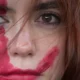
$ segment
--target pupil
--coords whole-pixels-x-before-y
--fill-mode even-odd
[[[42,18],[42,20],[46,22],[50,22],[52,20],[52,16],[49,14],[44,14]]]

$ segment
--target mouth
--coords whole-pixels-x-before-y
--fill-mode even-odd
[[[0,80],[6,80],[6,79],[9,80],[13,80],[11,79],[15,80],[35,80],[35,78],[42,76],[43,76],[43,72],[44,72],[49,68],[51,67],[49,66],[53,66],[52,65],[55,60],[55,59],[57,56],[59,52],[60,51],[56,48],[54,48],[48,52],[48,56],[47,54],[40,62],[35,70],[27,69],[28,70],[14,69],[13,68],[11,69],[8,68],[7,70],[3,69],[5,70],[1,71],[0,72]],[[7,78],[5,79],[1,79],[2,78]],[[25,78],[26,79],[24,79],[24,78]]]
[[[41,73],[35,70],[22,70],[16,69],[11,71],[5,72],[1,72],[0,75],[5,76],[9,76],[14,75],[17,76],[15,75],[26,76],[30,76],[28,75],[37,76],[41,76]]]
[[[37,77],[41,76],[41,73],[35,70],[21,70],[17,69],[15,70],[14,70],[6,72],[1,72],[0,75],[0,80],[6,80],[6,79],[10,80],[14,79],[15,80],[33,80]]]

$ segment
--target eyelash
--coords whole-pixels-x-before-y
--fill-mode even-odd
[[[9,22],[6,18],[5,16],[0,16],[0,25],[5,23],[9,23]]]
[[[36,22],[38,22],[42,24],[49,25],[57,25],[61,23],[61,19],[60,16],[53,12],[44,12],[43,14],[42,12],[36,20]]]

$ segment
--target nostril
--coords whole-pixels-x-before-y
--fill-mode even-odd
[[[16,56],[19,54],[17,53],[12,54],[15,56]]]
[[[25,45],[25,46],[22,45],[18,46],[20,45],[17,45],[13,46],[10,50],[11,54],[14,56],[26,57],[27,56],[33,56],[34,54],[34,50],[33,46],[29,45]]]
[[[28,54],[29,56],[33,56],[33,54],[31,53]]]
[[[24,54],[23,52],[23,54],[19,53],[15,53],[12,55],[16,56],[20,56],[19,55],[24,57],[29,56],[31,56],[32,58],[33,54],[31,53]]]

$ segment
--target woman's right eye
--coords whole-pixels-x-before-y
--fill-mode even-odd
[[[5,23],[9,23],[9,22],[5,17],[1,16],[0,17],[0,25]]]
[[[44,24],[50,25],[59,24],[61,20],[60,21],[60,17],[53,13],[47,12],[45,14],[44,12],[41,16],[40,14],[39,18],[35,21],[41,23],[46,23]]]

